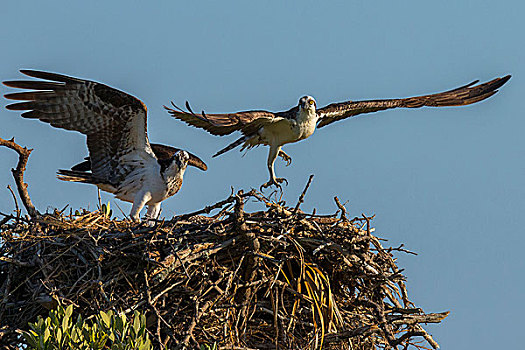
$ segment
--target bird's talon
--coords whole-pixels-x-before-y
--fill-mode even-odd
[[[273,181],[268,181],[270,182],[267,182],[261,185],[260,188],[261,193],[263,190],[264,189],[271,186],[272,185],[277,183],[273,183]]]
[[[288,182],[286,178],[276,178],[276,180],[277,184],[275,184],[279,187],[281,187],[280,184],[284,182],[286,185],[287,186],[288,186]]]
[[[144,222],[146,227],[154,227],[156,225],[156,221],[152,220],[147,220],[145,221]]]
[[[283,151],[281,150],[278,155],[286,162],[286,166],[290,166],[292,162],[292,158]]]
[[[282,183],[284,182],[288,187],[288,181],[284,178],[274,178],[276,179],[271,179],[271,180],[265,183],[260,186],[260,191],[262,192],[264,188],[265,188],[269,187],[273,185],[282,190],[281,182]]]

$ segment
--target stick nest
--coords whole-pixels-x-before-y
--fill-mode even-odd
[[[408,300],[405,279],[395,261],[393,252],[411,253],[401,247],[384,249],[370,226],[370,217],[347,218],[345,209],[335,197],[338,211],[332,215],[305,214],[299,209],[304,193],[295,207],[288,207],[282,202],[270,200],[254,190],[247,193],[239,192],[216,204],[194,213],[175,217],[170,221],[158,222],[153,226],[109,219],[103,210],[66,215],[57,212],[26,220],[7,216],[0,222],[0,342],[14,348],[20,343],[18,330],[24,329],[40,315],[44,316],[60,302],[75,305],[75,310],[88,317],[102,309],[129,314],[136,310],[146,313],[148,329],[158,348],[199,348],[252,349],[361,349],[411,347],[426,349],[439,347],[420,324],[440,322],[448,313],[426,314]],[[249,213],[243,210],[247,200],[265,204],[266,210]],[[217,215],[210,217],[197,214],[209,213],[214,209],[221,209]]]

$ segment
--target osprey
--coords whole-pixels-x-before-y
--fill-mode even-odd
[[[192,126],[204,129],[214,135],[226,135],[239,130],[243,136],[223,149],[219,150],[214,157],[222,154],[242,144],[241,151],[245,149],[260,145],[269,145],[269,153],[267,163],[270,176],[270,180],[261,186],[261,189],[273,185],[279,187],[284,180],[287,184],[286,179],[275,177],[274,165],[275,159],[279,156],[290,165],[292,159],[281,149],[283,145],[305,139],[311,136],[316,128],[320,128],[340,120],[362,114],[400,107],[407,108],[455,106],[468,105],[485,99],[496,93],[498,89],[510,79],[510,75],[481,84],[476,85],[479,81],[475,81],[455,89],[435,94],[405,98],[361,101],[350,101],[331,104],[317,109],[316,102],[312,96],[304,96],[299,99],[298,105],[286,111],[274,113],[262,110],[257,110],[223,114],[195,114],[186,101],[187,112],[173,104],[174,109],[164,106],[172,116],[183,121]]]
[[[6,94],[5,98],[24,101],[5,106],[10,110],[29,110],[21,115],[25,118],[35,118],[50,124],[54,127],[77,131],[87,136],[89,156],[85,162],[76,165],[70,170],[58,170],[58,178],[62,180],[89,183],[95,185],[102,190],[112,193],[119,199],[133,203],[130,215],[132,219],[138,220],[141,209],[147,204],[147,218],[157,218],[160,212],[160,205],[163,200],[177,193],[181,187],[187,164],[207,171],[206,163],[191,153],[168,146],[149,143],[147,132],[147,108],[140,100],[128,94],[100,83],[52,73],[32,70],[19,71],[28,76],[45,80],[15,81],[3,82],[8,87],[35,90]]]

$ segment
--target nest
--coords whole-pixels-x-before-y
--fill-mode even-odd
[[[407,347],[426,348],[439,346],[420,324],[440,322],[448,313],[426,314],[409,301],[404,279],[392,253],[409,252],[402,247],[384,248],[370,226],[371,217],[347,218],[346,210],[336,198],[337,212],[332,215],[305,214],[299,207],[304,198],[306,188],[295,207],[287,207],[285,203],[267,198],[255,191],[235,193],[225,200],[194,213],[179,216],[152,226],[110,219],[104,210],[66,215],[58,212],[31,219],[7,216],[1,221],[0,264],[0,342],[14,349],[19,343],[19,330],[24,329],[40,315],[45,316],[58,302],[75,305],[75,310],[88,317],[99,310],[110,310],[130,315],[136,310],[146,313],[148,329],[157,348],[177,349],[214,347],[228,349],[362,349]],[[244,205],[248,200],[265,204],[265,211],[245,212]],[[219,213],[212,217],[201,215],[220,209]]]

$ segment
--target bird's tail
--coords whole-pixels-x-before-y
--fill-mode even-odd
[[[87,172],[81,171],[69,170],[59,169],[57,173],[57,178],[64,181],[77,182],[96,184],[96,182],[94,178],[93,179],[93,174]]]
[[[84,162],[77,164],[72,167],[71,166],[71,170],[76,171],[85,171],[83,172],[91,171],[91,162],[89,157],[86,157]]]
[[[212,156],[215,157],[216,157],[228,151],[229,151],[245,142],[248,138],[247,136],[244,136],[240,138],[219,151]]]

